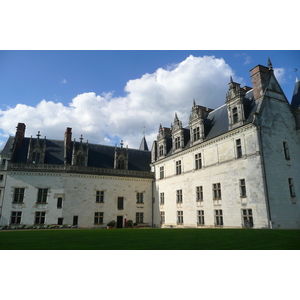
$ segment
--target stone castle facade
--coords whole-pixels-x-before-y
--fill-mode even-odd
[[[274,75],[270,60],[267,68],[259,65],[251,69],[252,87],[242,87],[231,78],[224,105],[216,109],[206,108],[193,102],[188,126],[184,127],[176,112],[171,128],[159,126],[159,132],[150,152],[144,137],[139,149],[129,149],[122,144],[116,147],[84,143],[82,135],[78,141],[72,139],[72,128],[67,128],[63,140],[42,139],[39,132],[36,138],[25,136],[25,124],[19,123],[14,137],[10,137],[0,154],[0,225],[70,225],[86,228],[103,228],[110,220],[115,220],[119,228],[125,227],[128,220],[132,220],[139,226],[168,228],[172,227],[193,228],[219,227],[240,228],[300,228],[300,206],[299,202],[300,188],[300,83],[297,79],[291,105],[286,98]]]

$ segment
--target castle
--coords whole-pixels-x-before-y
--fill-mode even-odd
[[[300,82],[297,77],[293,98],[290,105],[275,77],[270,60],[267,67],[259,65],[250,70],[252,87],[244,87],[230,79],[225,104],[216,109],[203,107],[193,102],[188,126],[184,127],[176,112],[171,128],[160,126],[157,137],[150,152],[144,136],[139,149],[129,149],[123,145],[113,147],[83,142],[82,135],[78,141],[72,139],[72,128],[67,128],[63,140],[42,139],[39,131],[36,138],[25,136],[26,124],[18,123],[15,137],[9,137],[0,154],[0,226],[10,225],[15,226],[34,225],[41,226],[66,224],[84,228],[104,228],[109,221],[116,220],[118,228],[124,228],[129,219],[141,226],[169,228],[204,228],[213,227],[236,228],[300,228],[300,126]]]

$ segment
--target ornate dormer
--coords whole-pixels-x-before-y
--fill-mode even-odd
[[[38,131],[37,138],[35,142],[33,140],[31,135],[28,150],[27,162],[29,163],[38,164],[44,164],[45,159],[46,141],[46,137],[44,137],[44,139],[43,144],[40,140],[40,131]]]
[[[192,111],[189,118],[190,134],[190,142],[191,146],[201,142],[203,142],[205,136],[204,135],[204,120],[209,110],[207,108],[197,105],[196,104],[195,100],[193,100],[193,104]]]
[[[171,125],[172,143],[173,152],[175,152],[183,149],[185,145],[184,144],[184,130],[182,126],[182,122],[178,119],[177,113],[175,113],[174,123],[175,124]]]
[[[122,139],[120,144],[121,146],[119,149],[117,146],[115,147],[114,160],[114,169],[121,169],[128,170],[128,147],[124,148],[123,147],[123,142]]]
[[[87,166],[88,164],[88,141],[86,142],[86,146],[84,147],[82,142],[83,138],[81,134],[78,150],[77,148],[76,150],[76,140],[75,138],[73,144],[72,161],[71,165],[82,166]]]
[[[164,127],[161,126],[163,125],[160,125],[157,137],[157,156],[158,158],[162,158],[166,156],[168,152],[168,139],[170,139],[171,135],[171,133],[170,128]]]
[[[229,130],[233,129],[244,124],[245,118],[244,114],[243,97],[245,96],[246,90],[242,88],[240,88],[240,84],[233,82],[232,77],[230,77],[229,89],[226,95],[226,101],[228,113],[229,126]]]

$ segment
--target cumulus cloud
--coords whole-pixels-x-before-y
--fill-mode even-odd
[[[66,84],[67,82],[66,78],[65,80],[64,78],[61,82],[62,84]]]
[[[197,104],[212,108],[216,108],[224,104],[230,75],[238,82],[242,82],[241,78],[236,78],[234,72],[223,59],[212,57],[198,57],[190,56],[178,64],[169,65],[166,69],[159,68],[152,74],[145,74],[140,78],[128,81],[125,87],[126,96],[118,97],[111,93],[97,95],[93,92],[76,95],[68,105],[57,102],[43,100],[35,107],[19,104],[12,108],[0,111],[0,120],[3,134],[14,134],[16,123],[21,122],[26,124],[26,136],[35,135],[40,130],[42,135],[54,139],[63,139],[66,127],[73,127],[73,137],[79,138],[81,134],[92,143],[97,143],[114,145],[116,141],[123,139],[125,144],[132,148],[138,148],[144,131],[150,149],[156,136],[160,125],[168,127],[173,123],[175,111],[184,125],[188,125],[188,119],[194,98]]]

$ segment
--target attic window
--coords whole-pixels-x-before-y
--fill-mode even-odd
[[[124,169],[125,164],[123,159],[119,159],[118,162],[117,169]]]
[[[238,112],[236,107],[232,109],[233,123],[234,124],[238,122]]]
[[[40,162],[40,152],[34,152],[32,158],[32,163],[35,164],[39,164]]]
[[[76,165],[80,166],[84,166],[85,165],[84,162],[84,156],[82,155],[78,155],[76,158]]]

